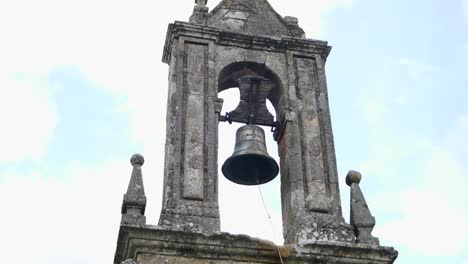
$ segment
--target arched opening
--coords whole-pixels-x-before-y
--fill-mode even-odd
[[[235,81],[244,76],[251,75],[255,75],[260,76],[271,81],[274,85],[271,92],[267,98],[271,103],[275,110],[273,113],[278,114],[283,104],[282,100],[281,100],[283,92],[283,86],[281,81],[277,74],[272,71],[264,64],[253,62],[238,62],[225,66],[220,72],[218,76],[218,93],[230,88],[238,87],[238,83]]]
[[[226,179],[221,171],[222,164],[232,155],[234,148],[236,131],[245,124],[233,122],[231,125],[227,122],[220,122],[218,129],[218,159],[219,191],[219,200],[221,219],[221,231],[237,234],[245,234],[274,241],[278,244],[283,244],[280,185],[280,174],[271,182],[259,186],[248,186],[236,184]],[[246,75],[256,75],[272,81],[275,85],[266,99],[266,107],[276,121],[276,113],[279,109],[282,86],[277,76],[264,65],[252,62],[238,62],[227,66],[221,71],[218,77],[218,97],[224,100],[221,114],[232,111],[238,106],[240,99],[240,91],[236,80]],[[265,132],[266,143],[269,155],[279,164],[279,158],[277,144],[274,140],[271,126],[261,126]]]

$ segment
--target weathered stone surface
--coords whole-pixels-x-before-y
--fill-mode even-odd
[[[345,223],[342,216],[330,119],[323,62],[331,49],[326,42],[306,39],[251,36],[231,32],[213,27],[177,22],[169,27],[163,60],[171,65],[170,87],[170,91],[166,158],[167,166],[163,210],[159,224],[173,230],[186,230],[210,232],[219,230],[219,226],[213,225],[217,216],[217,188],[200,184],[206,180],[215,183],[217,176],[217,157],[204,155],[203,148],[217,145],[217,136],[207,133],[192,137],[194,130],[217,133],[217,92],[242,85],[237,82],[241,77],[256,75],[272,82],[268,97],[274,106],[279,117],[278,123],[283,124],[279,146],[282,180],[283,214],[284,232],[287,243],[298,243],[297,239],[306,240],[332,240],[348,242],[355,240],[351,227]],[[211,167],[213,173],[202,172],[198,162],[206,162],[213,159],[215,166]],[[197,108],[190,103],[192,93],[199,98]],[[286,110],[291,112],[286,122],[281,114]],[[201,194],[203,189],[214,190],[216,192]],[[308,230],[318,230],[319,235],[315,236]],[[183,154],[185,161],[181,163],[178,156]],[[198,192],[186,196],[187,190]],[[295,24],[294,18],[288,18],[289,23]],[[197,92],[192,92],[192,87],[198,87]],[[194,172],[193,167],[200,169]]]
[[[288,30],[291,36],[305,38],[305,33],[303,29],[299,27],[299,22],[298,18],[289,16],[285,16],[287,17],[284,17],[284,21],[285,21],[288,27]]]
[[[175,230],[189,230],[195,232],[213,232],[219,230],[219,214],[217,196],[217,142],[217,126],[219,115],[215,110],[214,85],[212,81],[213,47],[213,42],[208,39],[193,39],[185,37],[181,37],[173,40],[171,47],[171,58],[170,67],[167,126],[165,160],[163,207],[158,225]]]
[[[114,263],[120,263],[121,259],[136,259],[142,264],[157,264],[161,263],[174,264],[236,264],[259,263],[280,263],[280,254],[284,263],[295,264],[304,263],[349,264],[375,264],[392,263],[398,254],[393,248],[383,247],[376,247],[344,243],[309,241],[296,245],[277,246],[271,242],[243,235],[232,235],[225,233],[217,233],[210,235],[195,233],[170,231],[148,226],[144,228],[127,226],[121,228],[119,235],[118,253],[115,258]]]
[[[146,217],[144,216],[147,202],[144,190],[143,180],[142,176],[141,167],[144,163],[144,158],[140,154],[136,154],[131,157],[130,161],[133,167],[130,181],[128,186],[127,193],[124,195],[121,212],[122,214],[121,224],[145,225],[146,221]]]
[[[144,207],[125,207],[114,264],[129,259],[139,260],[140,264],[164,263],[169,264],[214,264],[279,263],[278,249],[285,263],[347,263],[352,264],[393,263],[398,253],[391,248],[380,247],[377,240],[370,235],[376,220],[371,215],[355,177],[349,177],[351,188],[351,225],[346,223],[342,215],[337,169],[326,82],[325,63],[331,48],[325,41],[306,39],[296,17],[280,17],[265,0],[224,0],[209,13],[205,0],[197,0],[190,23],[178,22],[169,25],[162,61],[169,65],[169,81],[164,176],[163,204],[158,227],[144,225]],[[278,143],[280,162],[283,230],[286,246],[277,247],[269,242],[242,236],[235,236],[219,232],[220,226],[218,203],[218,122],[230,120],[220,112],[223,102],[218,97],[218,93],[229,88],[241,88],[241,104],[232,114],[242,122],[254,119],[254,123],[276,124],[274,138]],[[244,81],[249,76],[268,81],[259,101],[254,103],[247,95],[256,87]],[[273,120],[264,107],[266,97],[275,108],[277,120]],[[131,195],[133,203],[138,205],[143,202],[143,195]],[[258,111],[249,108],[252,104],[260,106]],[[140,166],[136,161],[134,167],[137,172]],[[129,193],[138,188],[129,186]]]
[[[371,233],[375,225],[375,219],[372,215],[368,207],[367,203],[361,190],[359,184],[362,178],[361,174],[356,171],[349,171],[346,178],[346,182],[351,188],[351,199],[350,222],[354,229],[355,234],[357,243],[362,244],[379,245],[379,240],[371,235]]]
[[[135,260],[129,259],[127,260],[126,260],[120,263],[121,264],[139,264],[141,263]]]
[[[197,5],[195,5],[193,13],[189,20],[191,23],[202,24],[206,24],[206,21],[208,17],[208,7],[206,6],[207,2],[207,0],[196,0],[195,3]]]
[[[298,20],[291,17],[284,18],[274,11],[270,4],[265,0],[223,0],[213,10],[209,15],[207,21],[208,26],[220,28],[224,30],[253,35],[264,35],[280,37],[284,36],[303,37],[305,32],[298,26]]]

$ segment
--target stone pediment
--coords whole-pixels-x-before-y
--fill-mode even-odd
[[[304,31],[298,26],[297,19],[289,17],[284,18],[279,15],[266,0],[223,0],[220,4],[211,11],[208,17],[207,25],[229,31],[253,35],[264,35],[281,37],[281,36],[304,37]]]

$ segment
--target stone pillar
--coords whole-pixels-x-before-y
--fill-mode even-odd
[[[164,191],[163,204],[159,225],[166,228],[196,232],[213,232],[219,230],[219,216],[217,192],[217,127],[219,115],[216,108],[216,94],[213,79],[213,43],[209,40],[203,40],[184,37],[174,37],[168,41],[173,41],[171,56],[168,61],[170,68],[167,119],[167,129],[165,155]]]
[[[286,123],[283,129],[281,137],[278,142],[281,164],[283,215],[284,234],[286,242],[299,244],[303,241],[329,241],[352,242],[356,239],[351,226],[346,224],[342,215],[334,146],[329,107],[323,55],[319,54],[302,54],[295,52],[287,53],[288,61],[290,108],[287,115],[282,115],[281,118],[289,117],[289,121],[279,120],[281,125]]]

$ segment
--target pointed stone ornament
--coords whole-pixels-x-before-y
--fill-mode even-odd
[[[354,228],[357,243],[362,244],[379,245],[379,240],[371,235],[371,233],[375,225],[375,219],[372,215],[369,209],[363,194],[360,188],[359,184],[362,178],[361,173],[352,170],[347,173],[346,181],[347,185],[351,187],[351,202],[350,219],[350,223]]]
[[[189,20],[190,23],[205,25],[207,21],[209,8],[206,5],[208,1],[206,0],[195,0],[195,4],[196,4],[194,8],[193,13]]]
[[[290,16],[285,16],[284,19],[288,27],[288,30],[291,36],[302,38],[306,38],[304,30],[300,27],[299,26],[299,22],[298,18]]]
[[[144,159],[142,155],[136,154],[132,156],[130,160],[133,167],[132,173],[127,192],[124,196],[121,210],[122,216],[121,224],[124,225],[128,224],[133,225],[146,225],[146,218],[144,215],[147,201],[144,190],[141,167],[144,163]]]

